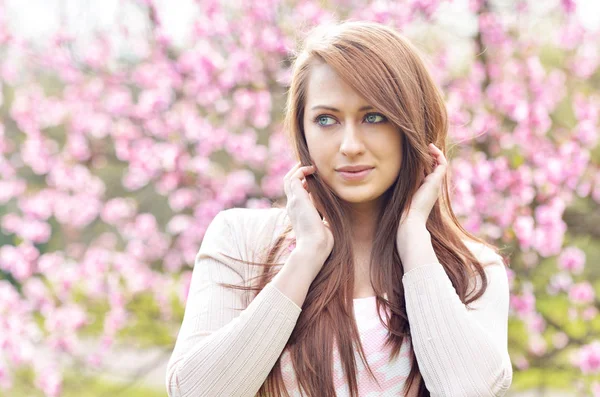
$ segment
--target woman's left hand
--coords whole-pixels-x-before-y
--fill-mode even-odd
[[[422,184],[414,195],[409,209],[403,214],[399,229],[399,235],[401,230],[413,227],[416,225],[421,226],[425,226],[430,213],[441,192],[441,186],[447,171],[448,164],[446,158],[441,150],[432,143],[428,147],[436,163],[433,172],[426,176]]]

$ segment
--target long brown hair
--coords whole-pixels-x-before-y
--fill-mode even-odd
[[[395,242],[401,215],[425,177],[433,168],[427,146],[431,142],[446,153],[447,114],[443,98],[427,70],[418,50],[405,38],[392,28],[372,22],[347,21],[314,29],[304,42],[304,47],[295,56],[285,118],[285,130],[298,160],[304,165],[313,164],[304,135],[303,121],[308,79],[313,62],[324,62],[370,104],[383,113],[398,129],[402,136],[402,161],[400,174],[395,182],[383,195],[371,252],[370,280],[375,291],[377,309],[389,309],[391,313],[386,322],[379,316],[388,333],[386,344],[393,347],[390,359],[396,359],[406,337],[409,344],[411,335],[406,311],[402,279],[404,272]],[[334,343],[338,348],[351,396],[358,396],[355,355],[355,347],[370,373],[374,377],[365,357],[353,313],[354,270],[353,247],[348,234],[350,209],[316,173],[307,177],[308,186],[318,211],[330,223],[335,243],[333,249],[309,289],[296,325],[286,345],[301,389],[310,396],[335,396],[332,368]],[[463,303],[468,304],[480,297],[487,289],[487,279],[482,265],[466,246],[462,239],[488,244],[465,230],[455,216],[450,205],[448,173],[442,187],[442,194],[432,210],[426,225],[431,235],[434,250]],[[281,269],[275,259],[288,242],[291,225],[287,225],[271,247],[266,247],[265,263],[244,262],[263,267],[263,272],[245,286],[220,284],[225,287],[253,291],[255,297]],[[283,380],[279,358],[258,393],[262,396],[288,396]],[[410,348],[411,369],[403,392],[407,393],[413,382],[421,380],[415,352]],[[482,280],[481,289],[468,291],[469,279],[478,274]],[[429,396],[424,382],[420,381],[418,396]]]

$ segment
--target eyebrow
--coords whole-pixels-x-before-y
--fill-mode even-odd
[[[340,110],[336,108],[322,105],[317,105],[310,108],[313,110],[320,108],[336,112],[340,112]],[[367,105],[362,107],[358,110],[359,112],[369,110],[373,110],[375,109],[371,106]]]

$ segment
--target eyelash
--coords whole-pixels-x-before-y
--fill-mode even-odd
[[[334,118],[333,116],[326,114],[321,114],[317,116],[316,116],[313,121],[317,126],[325,128],[332,126],[334,124],[328,125],[322,125],[318,123],[318,119],[325,117]],[[380,116],[384,119],[383,120],[378,122],[370,123],[368,124],[381,124],[387,122],[387,118],[383,115],[379,113],[369,113],[365,115],[365,118],[372,115]]]

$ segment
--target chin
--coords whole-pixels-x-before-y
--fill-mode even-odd
[[[350,203],[361,203],[370,202],[377,199],[379,197],[371,193],[373,192],[357,192],[359,191],[353,192],[343,191],[337,193],[338,197],[343,200]],[[353,188],[357,190],[359,189]]]

